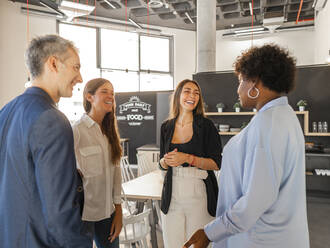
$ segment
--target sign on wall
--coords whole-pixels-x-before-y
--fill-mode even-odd
[[[127,102],[123,103],[118,106],[119,112],[117,115],[117,120],[120,121],[126,121],[129,126],[139,126],[143,125],[146,121],[151,121],[155,120],[155,116],[152,112],[152,104],[141,101],[141,99],[137,96],[131,96]]]
[[[152,92],[136,92],[132,93],[116,93],[116,112],[120,134],[122,138],[129,138],[129,157],[130,163],[136,163],[136,148],[137,148],[146,144],[152,144],[156,143],[156,112],[157,108],[156,103],[156,93]]]

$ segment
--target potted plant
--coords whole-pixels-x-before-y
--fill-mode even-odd
[[[241,129],[244,129],[249,123],[249,121],[245,122],[243,122],[241,126]]]
[[[240,112],[240,106],[241,108],[240,102],[236,102],[233,106],[233,108],[235,111],[236,112]]]
[[[307,106],[307,101],[305,100],[301,100],[297,102],[297,106],[299,107],[299,111],[304,111],[306,106]]]
[[[217,110],[218,108],[218,112],[223,112],[223,110],[225,106],[223,103],[219,103],[217,104],[216,105]]]

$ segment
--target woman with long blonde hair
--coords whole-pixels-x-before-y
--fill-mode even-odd
[[[121,191],[121,182],[120,159],[122,152],[115,113],[115,103],[114,90],[112,84],[107,79],[97,78],[86,83],[83,95],[83,103],[86,113],[73,125],[75,154],[77,159],[77,166],[82,176],[85,197],[82,218],[92,233],[96,244],[98,248],[119,248],[119,236],[122,226]]]

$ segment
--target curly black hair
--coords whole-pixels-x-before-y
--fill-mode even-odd
[[[288,93],[295,88],[296,63],[296,59],[290,56],[288,51],[274,44],[268,44],[260,47],[253,47],[244,52],[239,56],[234,64],[235,68],[235,72],[237,75],[240,74],[248,80],[261,80],[263,85],[269,89],[279,93]]]

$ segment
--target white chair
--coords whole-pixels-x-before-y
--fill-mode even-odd
[[[121,169],[122,181],[124,183],[129,181],[135,178],[134,174],[131,169],[128,161],[128,157],[127,156],[123,156],[122,158],[121,156],[120,165]],[[125,199],[123,206],[123,216],[127,216],[132,215],[132,214],[137,212],[138,211],[137,206],[137,202],[135,201],[128,201]],[[124,195],[124,192],[122,187],[122,195]]]
[[[138,176],[141,176],[151,172],[157,169],[157,168],[150,163],[147,159],[145,154],[143,153],[137,153],[136,156],[137,156],[138,170]]]
[[[122,178],[122,181],[125,182],[129,181],[135,178],[134,173],[133,173],[129,163],[128,158],[127,156],[122,156],[120,162]]]
[[[138,176],[141,176],[151,172],[157,170],[157,167],[156,167],[148,161],[146,155],[143,153],[137,153],[136,156],[137,156],[138,168]],[[159,227],[161,228],[161,219],[160,206],[158,202],[156,202],[153,204],[156,210],[157,214]]]
[[[152,209],[145,209],[142,213],[135,215],[132,214],[132,211],[128,201],[127,200],[124,192],[123,191],[124,200],[124,204],[127,208],[129,210],[129,214],[127,215],[123,215],[123,227],[119,238],[120,242],[120,244],[122,244],[127,248],[131,247],[131,244],[139,244],[139,247],[148,248],[146,236],[150,233],[149,214],[150,216],[151,210]]]

